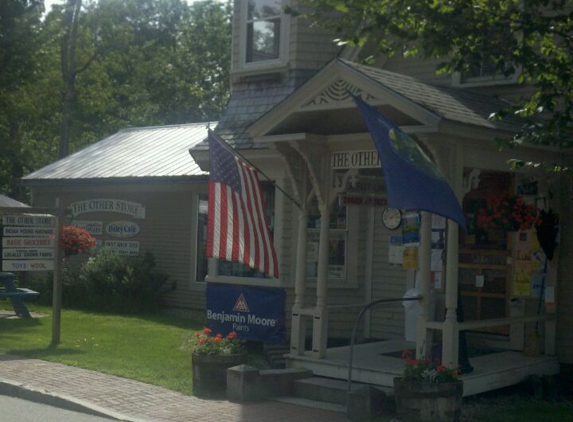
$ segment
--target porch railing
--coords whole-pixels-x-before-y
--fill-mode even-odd
[[[371,302],[363,306],[355,322],[352,332],[351,336],[348,366],[347,400],[352,387],[353,356],[354,347],[355,343],[356,332],[362,318],[367,311],[376,306],[383,304],[391,303],[396,302],[415,301],[419,301],[423,298],[420,296],[416,297],[394,298],[381,299]]]

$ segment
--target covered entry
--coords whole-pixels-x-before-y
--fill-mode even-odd
[[[283,159],[293,195],[301,206],[296,210],[297,234],[293,243],[295,289],[291,324],[290,365],[307,367],[317,374],[346,378],[348,349],[327,347],[329,337],[348,337],[360,308],[371,301],[382,297],[401,298],[408,290],[416,288],[421,297],[420,317],[416,317],[414,338],[407,338],[405,314],[402,306],[371,311],[360,330],[361,338],[385,340],[361,345],[357,351],[356,380],[390,386],[392,377],[401,371],[403,363],[396,353],[406,348],[415,349],[418,356],[430,356],[435,342],[441,344],[437,351],[446,367],[458,367],[459,333],[464,330],[493,331],[506,329],[516,333],[516,341],[511,336],[495,345],[506,350],[522,350],[525,323],[542,321],[546,338],[545,355],[553,354],[552,323],[543,324],[546,315],[513,315],[507,304],[510,297],[507,289],[492,318],[484,314],[474,314],[473,321],[460,322],[457,295],[464,297],[462,304],[473,295],[468,290],[458,289],[459,261],[466,239],[455,223],[442,221],[427,213],[402,217],[401,224],[409,224],[419,235],[411,256],[403,250],[406,229],[391,222],[397,211],[385,207],[384,176],[374,153],[374,146],[349,93],[361,97],[415,138],[444,174],[460,201],[479,186],[479,177],[483,170],[500,171],[506,168],[507,157],[497,151],[488,141],[517,129],[517,122],[491,123],[480,111],[481,96],[460,95],[425,84],[408,77],[335,59],[304,85],[252,125],[248,131],[255,143],[261,143],[278,152]],[[496,362],[520,376],[531,371],[558,372],[557,359],[542,357],[522,363],[518,372],[511,366],[519,361],[508,351],[507,360],[496,355]],[[473,373],[467,377],[476,377],[488,367],[498,374],[504,371],[489,363],[482,365],[476,356]],[[504,385],[483,382],[480,378],[480,387],[466,389],[472,394]],[[483,306],[491,297],[483,293],[479,298]],[[312,338],[310,350],[305,349],[306,337]],[[501,375],[502,382],[519,382]],[[534,152],[523,151],[523,157]],[[490,348],[489,339],[482,340]]]

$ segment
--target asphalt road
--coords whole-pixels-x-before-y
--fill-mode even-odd
[[[47,405],[32,402],[6,396],[0,394],[0,422],[108,422],[113,420],[84,414],[58,408]]]

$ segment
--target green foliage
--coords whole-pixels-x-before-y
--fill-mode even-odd
[[[76,52],[77,70],[73,114],[70,129],[70,152],[74,152],[112,134],[125,127],[191,123],[218,119],[228,101],[231,45],[231,5],[214,0],[196,2],[190,5],[185,0],[84,0],[79,17]],[[63,83],[60,56],[64,25],[64,6],[56,5],[41,19],[41,1],[9,0],[0,2],[0,143],[3,149],[0,159],[0,192],[25,201],[24,192],[18,192],[17,179],[57,159],[63,113]]]
[[[63,289],[63,301],[66,306],[84,308],[101,311],[109,311],[121,313],[142,313],[155,311],[161,306],[162,296],[166,289],[167,275],[155,272],[155,258],[150,252],[146,252],[142,257],[123,257],[113,253],[108,248],[101,248],[81,269],[78,274],[66,273]]]
[[[520,133],[513,139],[512,144],[527,142],[565,148],[573,146],[573,29],[571,3],[564,0],[481,0],[469,2],[465,0],[435,1],[403,0],[302,0],[311,19],[340,35],[341,41],[356,45],[363,45],[367,42],[376,48],[377,54],[388,55],[400,54],[425,58],[440,58],[444,60],[437,70],[441,72],[467,71],[474,65],[486,62],[493,64],[497,72],[508,76],[519,70],[519,81],[532,84],[534,91],[515,105],[499,111],[492,118],[512,113],[525,118],[527,122]]]

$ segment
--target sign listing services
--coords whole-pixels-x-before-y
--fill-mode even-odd
[[[231,332],[235,331],[240,339],[278,343],[283,342],[285,333],[285,302],[286,294],[284,289],[222,284],[218,283],[208,283],[206,291],[206,309],[208,325],[213,332],[225,335]]]

